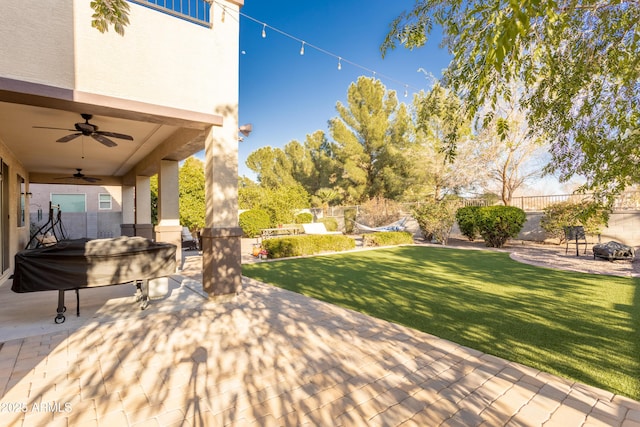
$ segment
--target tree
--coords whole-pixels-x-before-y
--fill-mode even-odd
[[[296,182],[292,175],[292,164],[286,154],[282,149],[267,146],[260,148],[249,155],[246,161],[246,165],[257,174],[258,181],[263,187],[273,189],[282,186],[287,186],[294,185]]]
[[[455,94],[439,85],[435,85],[429,93],[421,92],[415,95],[413,102],[415,113],[416,143],[411,149],[411,166],[414,171],[413,181],[407,186],[418,201],[428,198],[440,201],[446,194],[456,194],[473,187],[484,178],[483,170],[471,131],[471,122],[464,113],[460,100]]]
[[[338,170],[338,164],[334,156],[334,149],[333,144],[329,142],[324,132],[319,130],[311,134],[307,134],[303,145],[296,140],[292,141],[284,147],[284,151],[291,165],[291,174],[294,179],[304,187],[309,194],[316,194],[320,189],[330,187],[335,183]]]
[[[205,214],[206,210],[205,201],[205,186],[204,165],[202,161],[193,156],[186,159],[180,168],[178,180],[179,184],[179,202],[180,222],[183,226],[187,226],[191,231],[205,227]]]
[[[502,101],[497,107],[497,112],[489,116],[490,120],[483,121],[478,134],[478,146],[481,147],[483,159],[482,163],[485,169],[489,174],[489,180],[498,186],[497,192],[505,206],[509,206],[516,190],[523,186],[528,180],[542,175],[542,158],[549,146],[540,138],[529,132],[525,116],[514,101],[508,103]]]
[[[408,116],[398,109],[398,102],[394,91],[387,92],[385,87],[379,80],[360,76],[356,82],[350,85],[347,94],[347,106],[338,101],[336,106],[339,116],[329,121],[330,132],[335,142],[335,157],[343,167],[336,184],[343,189],[347,203],[357,203],[378,196],[390,198],[401,192],[402,184],[400,178],[403,174],[403,157],[396,149],[404,145],[406,136],[404,131],[409,125],[401,122],[408,120]],[[395,180],[395,188],[388,187]]]
[[[89,4],[94,11],[92,18],[91,26],[103,33],[107,32],[111,24],[118,35],[124,36],[124,29],[129,23],[128,17],[130,8],[126,0],[94,0]]]
[[[467,99],[470,114],[477,112],[488,100],[495,106],[499,99],[517,98],[523,108],[529,112],[528,120],[531,131],[550,140],[552,160],[547,168],[547,172],[558,172],[561,179],[566,181],[576,174],[586,177],[583,190],[593,190],[610,200],[630,184],[640,183],[640,98],[638,87],[640,76],[640,5],[639,0],[618,0],[607,2],[596,0],[579,0],[558,3],[554,0],[522,0],[518,2],[505,2],[497,0],[418,0],[413,8],[394,20],[390,31],[381,47],[383,54],[399,44],[411,49],[424,45],[434,24],[442,26],[446,45],[454,57],[445,74],[444,82]],[[524,85],[521,93],[511,93],[510,82],[522,80]]]

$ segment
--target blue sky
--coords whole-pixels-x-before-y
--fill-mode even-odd
[[[339,1],[299,0],[247,0],[240,12],[267,25],[265,39],[261,36],[263,25],[245,17],[240,16],[240,69],[239,124],[252,123],[253,132],[239,144],[239,174],[255,179],[255,175],[246,167],[245,160],[250,153],[263,146],[282,147],[293,139],[303,142],[307,134],[320,130],[327,132],[327,120],[337,116],[335,108],[336,102],[345,100],[348,86],[362,75],[373,76],[372,73],[347,63],[351,62],[375,72],[387,89],[396,90],[401,102],[410,102],[413,94],[421,89],[428,90],[432,83],[419,68],[423,69],[439,78],[450,58],[447,52],[439,47],[439,36],[432,37],[426,46],[412,51],[402,48],[389,52],[383,61],[379,49],[394,18],[414,5],[414,0],[343,0]],[[307,43],[304,55],[300,55],[301,42],[280,34],[268,27],[273,27]],[[336,57],[314,50],[310,44],[343,58],[341,71]],[[409,86],[408,97],[404,99],[405,85]]]

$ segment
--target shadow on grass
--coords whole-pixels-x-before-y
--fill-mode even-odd
[[[575,395],[565,383],[538,378],[540,372],[411,329],[381,321],[294,293],[244,279],[244,289],[234,302],[220,304],[194,299],[171,305],[154,304],[146,311],[132,313],[127,304],[106,305],[92,322],[43,348],[47,336],[12,341],[0,349],[0,366],[19,365],[23,369],[4,391],[1,402],[24,402],[30,409],[34,403],[56,401],[72,403],[70,413],[10,413],[2,420],[10,425],[46,425],[63,417],[68,425],[85,425],[95,418],[108,425],[132,425],[146,421],[164,425],[324,425],[399,425],[410,418],[418,425],[437,425],[446,420],[471,425],[529,424],[526,410],[514,415],[515,398],[521,406],[541,404],[574,405],[579,412],[592,407],[595,398],[611,399],[588,390]],[[341,291],[345,301],[369,301],[383,285],[389,290],[404,288],[374,272],[388,268],[382,262],[370,271],[355,268],[362,260],[315,258],[323,270],[306,263],[264,263],[255,271],[285,274],[280,268],[290,269],[300,283],[310,282],[339,296],[332,284],[317,276],[326,268],[335,280],[350,278],[343,269],[354,268],[353,273],[365,274],[364,279],[351,278],[354,282]],[[471,290],[453,296],[442,310],[442,317],[455,317],[453,302],[474,297]],[[402,250],[387,270],[396,275],[414,254]],[[403,290],[408,312],[424,304]],[[437,286],[423,294],[447,301],[447,292]],[[431,313],[431,324],[446,324],[438,313]],[[397,310],[386,308],[383,312],[390,316]],[[418,279],[413,286],[426,286]],[[604,412],[599,421],[607,422]]]
[[[412,327],[478,350],[640,400],[640,324],[639,279],[594,275],[536,267],[512,261],[506,253],[491,251],[473,251],[442,248],[408,246],[366,252],[343,254],[245,266],[242,272],[247,276],[386,320]]]

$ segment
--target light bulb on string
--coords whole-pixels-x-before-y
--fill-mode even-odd
[[[224,24],[226,13],[226,6],[223,6],[221,17],[221,22],[223,22]]]
[[[359,64],[346,60],[350,65],[360,69],[368,73],[372,73],[374,79],[389,80],[405,86],[404,96],[408,98],[408,89],[409,85],[392,78],[384,74],[377,75],[379,74],[377,72]],[[299,52],[301,56],[305,54],[305,48],[306,42],[295,36],[287,33],[275,27],[269,26],[270,31],[274,31],[290,39],[302,43]],[[266,39],[266,28],[268,24],[262,21],[256,19],[239,11],[238,15],[262,26],[261,37]],[[338,59],[337,69],[342,70],[342,57],[314,45],[310,45],[311,47],[319,52]],[[221,19],[224,22],[226,11],[226,6],[221,4],[219,0],[204,0],[208,3],[217,4],[223,9]]]

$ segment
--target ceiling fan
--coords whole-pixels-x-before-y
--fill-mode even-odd
[[[72,176],[56,178],[57,179],[79,179],[83,180],[87,182],[93,183],[101,180],[100,178],[92,177],[84,175],[81,168],[76,168],[77,172],[72,175]]]
[[[134,138],[129,135],[114,132],[102,131],[98,130],[98,126],[88,122],[92,118],[92,114],[81,114],[81,116],[85,121],[84,123],[80,122],[74,125],[75,129],[69,129],[52,127],[34,126],[32,127],[35,128],[61,130],[77,132],[58,139],[56,142],[65,143],[74,139],[81,135],[90,136],[102,144],[108,147],[114,147],[118,144],[107,137],[128,140],[132,141]]]

